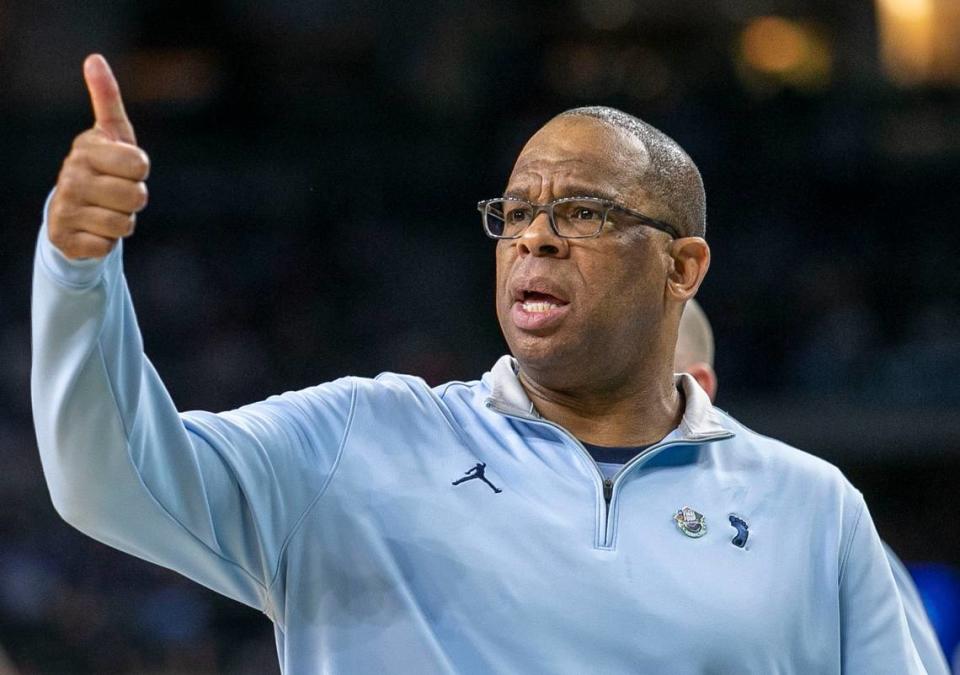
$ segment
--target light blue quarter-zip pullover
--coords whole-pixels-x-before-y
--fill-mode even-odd
[[[286,675],[394,673],[606,673],[906,674],[924,672],[910,637],[892,574],[863,498],[832,465],[751,431],[715,408],[690,376],[677,376],[687,402],[680,427],[625,465],[606,486],[595,462],[569,432],[538,416],[516,377],[514,360],[504,356],[481,380],[431,388],[418,378],[387,373],[375,379],[346,378],[222,413],[178,412],[146,356],[123,273],[121,245],[103,260],[69,261],[49,244],[44,228],[39,237],[33,291],[33,405],[44,472],[55,508],[69,523],[102,542],[174,570],[264,612],[275,624],[279,660]]]

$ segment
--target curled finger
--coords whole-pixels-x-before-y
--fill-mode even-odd
[[[89,175],[79,187],[80,195],[84,204],[126,213],[136,213],[146,207],[148,198],[147,188],[144,182],[104,175]]]
[[[73,231],[81,231],[105,238],[116,239],[130,236],[135,231],[136,218],[135,214],[113,210],[95,206],[86,206],[77,210],[72,219]]]
[[[68,259],[95,258],[101,258],[107,255],[116,244],[117,239],[98,235],[87,231],[75,231],[55,239],[51,236],[51,241]]]
[[[122,142],[94,142],[83,145],[81,152],[94,170],[101,174],[137,181],[144,181],[148,177],[150,169],[150,160],[146,153],[138,147]]]

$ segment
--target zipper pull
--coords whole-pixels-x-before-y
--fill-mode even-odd
[[[603,485],[604,498],[608,506],[612,498],[613,485],[613,481],[609,478],[604,480]]]

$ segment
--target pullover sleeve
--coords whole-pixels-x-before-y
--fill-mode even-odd
[[[70,261],[49,242],[44,224],[36,249],[32,305],[32,402],[43,471],[55,509],[71,525],[103,543],[177,571],[225,595],[271,614],[270,593],[286,545],[302,518],[321,495],[333,475],[349,429],[355,391],[353,380],[345,379],[298,392],[291,392],[223,414],[196,412],[179,414],[146,355],[122,269],[122,243],[103,259]]]
[[[898,593],[890,566],[869,512],[860,494],[850,487],[844,527],[845,543],[839,577],[840,591],[841,673],[877,673],[904,674],[927,673],[910,634],[902,602]]]
[[[910,633],[928,675],[950,675],[950,669],[938,640],[935,630],[929,619],[918,590],[907,568],[890,547],[883,543],[883,548],[891,568],[904,610]]]

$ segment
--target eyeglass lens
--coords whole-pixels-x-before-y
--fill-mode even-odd
[[[552,205],[554,227],[560,236],[569,237],[587,237],[596,235],[603,227],[607,210],[603,205],[587,200],[564,200],[556,202]],[[494,237],[517,238],[531,223],[539,211],[529,203],[521,200],[505,199],[488,202],[484,212],[486,230]],[[548,205],[541,209],[549,213],[551,207]]]

